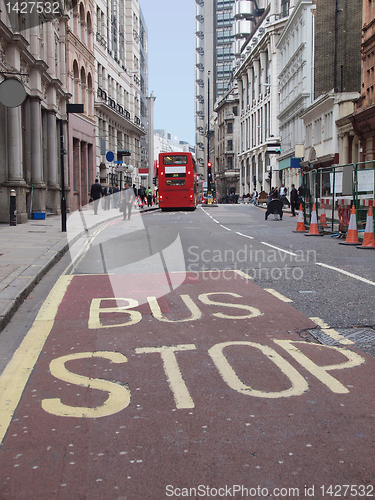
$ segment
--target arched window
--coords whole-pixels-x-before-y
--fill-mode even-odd
[[[86,22],[86,46],[91,50],[93,46],[92,41],[92,24],[90,12],[87,13]]]
[[[91,73],[88,73],[87,82],[87,86],[88,104],[87,111],[86,111],[88,115],[93,116],[93,90]]]
[[[86,41],[86,23],[84,7],[82,3],[80,3],[79,10],[79,30],[80,28],[79,35],[80,39],[84,44]]]
[[[73,65],[73,72],[72,93],[72,101],[73,103],[77,103],[79,102],[80,84],[80,80],[78,64],[76,60],[74,60]]]
[[[78,4],[77,0],[73,0],[73,13],[71,17],[71,28],[74,34],[78,36],[79,32],[79,30],[78,23],[79,25],[78,19],[79,17]]]
[[[84,104],[84,112],[87,113],[87,97],[86,78],[86,73],[84,67],[81,68],[80,81],[80,103]]]

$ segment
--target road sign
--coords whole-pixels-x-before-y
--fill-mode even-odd
[[[106,160],[109,162],[113,162],[114,158],[114,153],[112,151],[108,151],[106,154]]]

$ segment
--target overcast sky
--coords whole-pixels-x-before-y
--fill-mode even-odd
[[[154,129],[164,129],[173,134],[177,135],[179,139],[193,145],[195,141],[194,128],[194,85],[195,15],[195,7],[194,0],[138,0],[147,26],[148,38],[149,94],[153,93],[156,98],[154,109]]]

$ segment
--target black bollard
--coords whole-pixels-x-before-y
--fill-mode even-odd
[[[13,189],[11,189],[10,192],[10,226],[16,226],[17,224],[17,218],[16,195],[16,191]]]

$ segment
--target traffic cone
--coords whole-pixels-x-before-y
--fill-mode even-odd
[[[304,224],[303,209],[302,204],[301,202],[299,209],[299,211],[297,221],[297,225],[296,230],[292,231],[295,232],[302,232],[306,233],[307,232]]]
[[[339,244],[346,245],[359,245],[359,242],[357,232],[356,211],[355,207],[353,204],[351,211],[351,212],[348,229],[346,240],[344,242],[340,242]]]
[[[357,246],[357,248],[366,249],[375,249],[374,225],[373,216],[373,212],[372,205],[370,205],[369,210],[367,216],[366,226],[365,229],[363,242],[361,246]]]
[[[327,218],[326,218],[324,202],[322,200],[322,204],[320,218],[320,223],[321,227],[327,227]]]
[[[310,227],[309,232],[308,234],[305,234],[305,236],[325,236],[321,233],[319,233],[317,218],[316,208],[316,204],[314,202],[313,209],[311,219]]]

